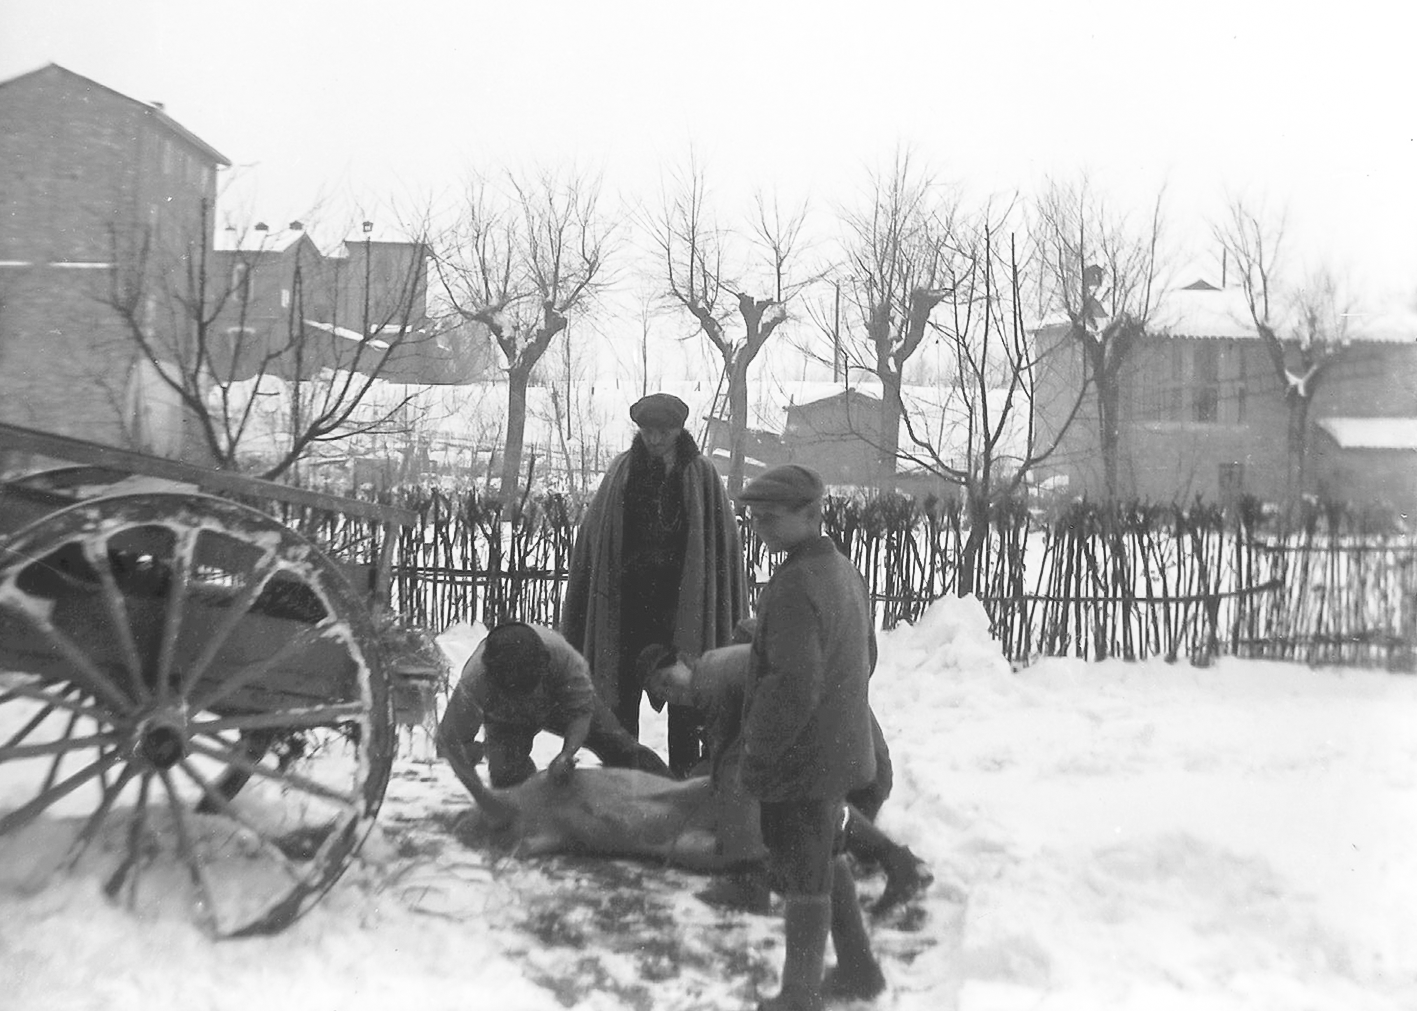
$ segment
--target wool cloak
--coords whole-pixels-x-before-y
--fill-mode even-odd
[[[686,432],[682,434],[677,452],[686,458],[682,468],[682,494],[688,526],[674,627],[674,646],[692,656],[732,642],[733,625],[747,613],[745,567],[733,508],[717,471]],[[620,676],[634,677],[633,670],[621,671],[621,567],[623,558],[625,495],[632,450],[616,457],[588,506],[575,538],[560,632],[588,660],[595,689],[612,707],[616,704]]]

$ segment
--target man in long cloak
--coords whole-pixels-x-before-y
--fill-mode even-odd
[[[670,643],[693,656],[732,642],[733,626],[748,611],[744,562],[734,511],[718,472],[683,426],[689,410],[681,399],[659,392],[635,402],[629,413],[638,428],[630,449],[614,459],[586,511],[575,540],[561,626],[562,634],[590,663],[594,686],[625,728],[637,739],[642,688],[634,666],[639,653],[652,643]],[[704,717],[690,707],[670,705],[668,719],[669,768],[678,776],[686,776],[703,757],[701,735]]]

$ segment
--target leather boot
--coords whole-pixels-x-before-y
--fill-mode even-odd
[[[826,973],[822,991],[825,997],[839,999],[872,999],[884,992],[886,985],[882,971],[872,952],[869,937],[858,899],[855,883],[846,857],[838,857],[834,866],[831,899],[831,936],[838,963]]]
[[[933,876],[924,863],[907,846],[895,845],[880,860],[887,879],[886,887],[872,908],[871,915],[875,918],[879,918],[906,902],[933,882]]]
[[[785,913],[785,956],[780,994],[759,1002],[759,1011],[820,1011],[823,1007],[822,984],[826,942],[831,928],[832,899],[829,895],[797,895],[787,895]]]

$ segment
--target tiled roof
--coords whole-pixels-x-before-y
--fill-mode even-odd
[[[1,81],[0,88],[30,77],[45,74],[53,76],[57,74],[81,83],[85,87],[99,90],[132,105],[186,142],[199,150],[212,161],[221,166],[230,166],[230,160],[206,142],[166,114],[160,106],[139,101],[54,63],[50,63],[44,67]]]
[[[307,233],[300,229],[292,229],[260,230],[252,228],[244,231],[229,228],[218,231],[214,239],[214,249],[223,252],[283,252],[291,248],[303,238],[307,237]]]

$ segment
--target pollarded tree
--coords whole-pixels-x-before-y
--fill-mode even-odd
[[[159,381],[177,396],[217,468],[235,470],[253,468],[265,479],[285,474],[318,445],[393,429],[404,403],[376,400],[376,384],[417,351],[433,347],[434,339],[425,311],[427,245],[420,237],[395,243],[363,241],[351,256],[324,256],[297,222],[278,240],[261,228],[214,249],[210,205],[200,199],[181,234],[161,234],[149,227],[110,228],[112,267],[102,288],[93,295],[121,319],[125,337],[150,364]],[[272,410],[261,407],[268,393],[279,406]]]
[[[517,496],[526,425],[527,391],[533,370],[557,336],[565,332],[572,316],[589,309],[610,281],[607,265],[615,231],[601,208],[601,181],[570,169],[558,173],[547,171],[523,176],[508,172],[500,189],[483,176],[472,179],[461,215],[448,232],[435,261],[442,287],[450,306],[463,319],[486,326],[502,353],[508,382],[507,423],[499,493],[505,502]]]
[[[1105,495],[1109,500],[1117,497],[1121,422],[1121,375],[1151,323],[1161,292],[1162,198],[1159,194],[1148,219],[1139,226],[1092,192],[1085,181],[1076,185],[1050,184],[1038,202],[1034,241],[1040,252],[1041,279],[1048,303],[1064,315],[1064,343],[1074,348],[1082,361],[1083,383],[1094,391],[1098,442],[1103,466]]]
[[[1285,226],[1284,215],[1270,215],[1238,198],[1231,202],[1226,220],[1212,230],[1223,248],[1236,265],[1251,320],[1271,362],[1287,409],[1286,470],[1287,497],[1293,502],[1305,487],[1310,407],[1328,373],[1350,349],[1349,319],[1355,315],[1353,302],[1329,269],[1321,269],[1297,287],[1286,283],[1282,253]]]
[[[885,487],[893,484],[903,409],[901,390],[905,368],[926,337],[932,313],[951,293],[953,265],[952,231],[955,208],[936,179],[916,170],[909,153],[899,153],[889,171],[871,176],[868,205],[844,215],[848,301],[861,321],[867,356],[862,365],[882,382],[882,392],[878,482]]]
[[[929,329],[943,340],[954,358],[953,381],[939,390],[939,402],[903,404],[902,414],[907,441],[897,449],[898,458],[961,487],[969,523],[958,570],[957,591],[962,596],[976,591],[974,579],[993,503],[1016,496],[1033,472],[1052,456],[1083,402],[1084,390],[1067,393],[1067,403],[1044,404],[1045,386],[1039,381],[1045,355],[1057,353],[1057,348],[1039,348],[1024,320],[1023,270],[1013,237],[1004,232],[1008,214],[995,216],[987,207],[971,220],[957,220],[953,232],[956,248],[946,275],[949,291],[929,322]],[[1044,411],[1056,420],[1046,434],[1039,429]]]
[[[675,181],[649,226],[657,247],[667,300],[688,312],[721,359],[727,388],[730,451],[727,487],[734,495],[743,485],[748,416],[748,369],[772,335],[788,319],[787,304],[804,286],[792,276],[798,260],[806,206],[784,213],[776,201],[758,195],[750,232],[728,232],[718,224],[701,167],[692,159],[684,175]]]

